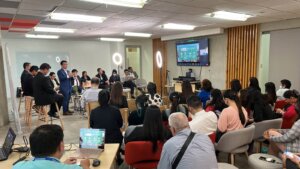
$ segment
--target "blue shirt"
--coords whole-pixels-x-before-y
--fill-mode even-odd
[[[198,94],[197,96],[199,97],[202,103],[204,109],[206,106],[206,102],[211,99],[210,98],[211,93],[207,91],[203,90],[201,90]]]
[[[22,161],[13,166],[13,169],[82,169],[82,167],[78,165],[74,164],[70,165],[71,164],[66,164],[62,163],[57,159],[55,158],[49,157],[47,158],[35,159],[27,161]]]

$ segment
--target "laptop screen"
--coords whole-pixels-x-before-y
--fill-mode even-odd
[[[80,148],[91,149],[104,149],[105,139],[105,129],[90,129],[82,128],[84,129],[80,129],[80,144],[79,142]]]
[[[2,147],[6,154],[9,154],[14,143],[15,137],[16,139],[16,134],[14,132],[10,127],[7,134],[7,135],[4,142],[3,147]]]

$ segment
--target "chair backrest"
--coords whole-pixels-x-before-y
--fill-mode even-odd
[[[123,124],[122,131],[125,131],[126,130],[128,126],[128,122],[129,110],[128,108],[120,108],[122,109],[118,109],[120,110],[123,121]]]
[[[236,149],[237,148],[250,144],[252,142],[255,130],[255,126],[253,125],[251,125],[251,126],[233,131],[226,132],[220,139],[217,145],[216,146],[216,150],[227,153],[229,153]]]
[[[90,128],[90,117],[91,111],[101,105],[99,103],[98,101],[93,101],[95,102],[87,102],[86,104],[86,108],[88,119],[88,128]]]
[[[145,163],[149,162],[153,162],[157,161],[157,165],[159,161],[163,145],[163,143],[158,142],[158,148],[156,152],[153,152],[152,149],[152,143],[148,141],[134,141],[132,142],[128,142],[125,146],[125,160],[128,165],[133,166],[137,163],[141,164],[141,163],[145,162]]]
[[[279,119],[267,120],[261,122],[255,123],[253,123],[255,127],[255,131],[253,139],[255,140],[256,139],[260,138],[266,130],[273,128],[274,129],[280,129],[281,127],[282,122],[282,118],[277,118]]]
[[[135,99],[129,99],[127,100],[128,104],[128,107],[130,111],[131,112],[137,110],[136,103]]]

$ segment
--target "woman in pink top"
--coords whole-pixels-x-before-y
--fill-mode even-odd
[[[228,105],[228,108],[223,109],[219,117],[218,123],[217,140],[219,140],[223,134],[229,131],[237,130],[242,128],[246,125],[248,118],[247,111],[242,107],[239,99],[235,92],[231,90],[226,90],[223,95],[225,103]]]

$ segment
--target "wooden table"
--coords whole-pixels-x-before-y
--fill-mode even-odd
[[[92,167],[92,159],[90,168],[93,169],[116,169],[118,168],[116,162],[116,155],[119,148],[119,144],[105,144],[105,148],[104,152],[100,155],[99,159],[101,162],[100,166],[96,167]],[[20,154],[18,153],[14,152],[12,153],[11,153],[8,159],[8,160],[0,162],[0,168],[3,169],[10,169],[12,168],[12,164],[19,159]],[[76,148],[73,144],[71,151],[67,151],[65,153],[61,159],[61,161],[64,161],[74,153],[77,147]],[[66,151],[68,148],[68,146],[66,144]],[[21,157],[25,155],[24,152],[21,156]],[[30,159],[31,157],[31,156],[27,158]]]

